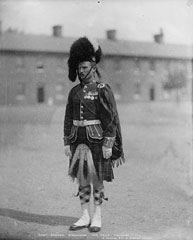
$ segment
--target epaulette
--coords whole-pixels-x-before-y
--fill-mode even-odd
[[[100,83],[96,86],[99,88],[104,88],[105,86],[105,84],[104,83]]]

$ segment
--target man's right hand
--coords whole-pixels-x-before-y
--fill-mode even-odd
[[[71,159],[72,154],[70,149],[70,145],[65,145],[67,146],[64,146],[65,155],[70,157]]]

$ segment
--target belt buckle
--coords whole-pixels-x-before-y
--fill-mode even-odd
[[[87,120],[81,120],[80,122],[80,126],[83,127],[84,127]]]

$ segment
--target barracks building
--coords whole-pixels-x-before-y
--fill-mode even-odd
[[[78,83],[71,83],[68,79],[68,68],[67,63],[69,50],[72,42],[76,39],[62,36],[62,27],[57,25],[53,27],[53,33],[51,36],[39,35],[30,35],[12,32],[8,31],[4,32],[0,31],[0,105],[8,105],[13,104],[20,105],[49,104],[47,105],[62,104],[66,102],[68,93],[72,86]],[[189,46],[181,45],[165,44],[163,32],[155,35],[152,42],[147,42],[125,41],[116,39],[116,30],[108,30],[106,39],[97,40],[103,49],[103,58],[99,65],[99,69],[103,77],[103,81],[110,83],[117,100],[126,102],[137,101],[167,101],[174,100],[175,96],[174,90],[168,90],[163,87],[172,73],[179,72],[185,77],[186,84],[178,90],[178,94],[182,100],[191,100],[192,60],[192,48]]]

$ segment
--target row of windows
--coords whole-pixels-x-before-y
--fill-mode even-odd
[[[38,103],[43,103],[47,102],[47,104],[52,105],[56,99],[58,101],[63,102],[65,98],[64,99],[64,94],[61,92],[55,92],[55,100],[52,97],[47,97],[47,100],[45,97],[46,93],[45,92],[45,86],[42,85],[42,86],[37,87],[36,92],[36,99]],[[142,97],[141,85],[139,84],[135,84],[134,86],[134,90],[132,94],[133,95],[133,99],[138,100],[142,99],[143,95]],[[146,94],[148,94],[148,98],[152,101],[156,99],[156,90],[155,86],[151,86]],[[159,97],[166,100],[171,98],[172,96],[172,92],[164,91],[164,89]],[[16,100],[20,101],[24,100],[26,96],[19,91],[17,95],[16,96]],[[182,88],[179,93],[181,97],[186,96],[187,94],[187,92],[185,88]],[[116,91],[115,92],[114,97],[115,95],[116,100],[120,100],[122,96],[121,95],[121,94]],[[23,89],[23,87],[20,88]]]
[[[66,61],[61,59],[61,60],[56,61],[56,70],[58,73],[62,73],[64,72],[66,67],[67,67],[66,65]],[[25,69],[26,65],[26,58],[24,57],[16,57],[16,68],[19,69]],[[37,71],[42,72],[44,71],[46,66],[45,62],[41,59],[36,61],[36,67]]]
[[[26,95],[26,84],[28,83],[22,82],[18,82],[16,86],[16,95]],[[63,92],[65,88],[65,83],[59,82],[61,83],[57,83],[55,87],[55,91],[58,93],[63,93]],[[43,86],[45,85],[41,85],[41,87]]]
[[[142,83],[140,81],[136,81],[135,83],[134,81],[134,94],[140,94],[141,90]],[[122,84],[120,83],[116,83],[114,84],[115,92],[121,94],[122,92]]]
[[[156,71],[157,65],[157,60],[151,59],[146,60],[138,58],[133,58],[133,69],[135,74],[139,74],[143,69],[144,62],[148,63],[150,73],[154,73]],[[163,68],[165,69],[166,73],[171,70],[177,68],[186,71],[187,67],[184,61],[182,61],[178,60],[178,61],[167,60],[165,61],[160,62]],[[64,74],[66,70],[67,66],[67,64],[66,59],[57,59],[57,60],[53,62],[56,63],[55,68],[57,73],[62,74]],[[16,59],[16,67],[18,71],[25,71],[26,63],[26,57],[24,56],[17,56]],[[112,59],[113,63],[113,70],[116,71],[121,71],[122,69],[122,63],[124,64],[128,61],[126,60],[121,60],[121,59],[117,57]],[[41,57],[37,59],[36,63],[35,68],[38,73],[41,73],[45,71],[46,65],[43,59]],[[105,69],[106,62],[108,62],[108,60],[104,61],[105,60],[101,61],[100,66],[103,69]],[[1,58],[0,60],[0,68],[2,67]]]
[[[154,73],[159,66],[157,65],[158,61],[153,59],[144,60],[139,58],[133,58],[133,68],[135,72],[136,73],[141,72],[139,71],[143,70],[143,66],[146,62],[148,65],[149,71]],[[171,69],[177,68],[183,70],[187,69],[186,68],[186,64],[182,61],[179,60],[174,62],[175,61],[169,60],[164,60],[166,61],[161,61],[159,62],[161,67],[168,71]],[[113,66],[113,70],[118,71],[122,70],[122,65],[127,63],[127,60],[120,60],[120,58],[115,58],[112,60]],[[100,67],[105,70],[106,66],[106,61],[103,60],[100,64]]]

